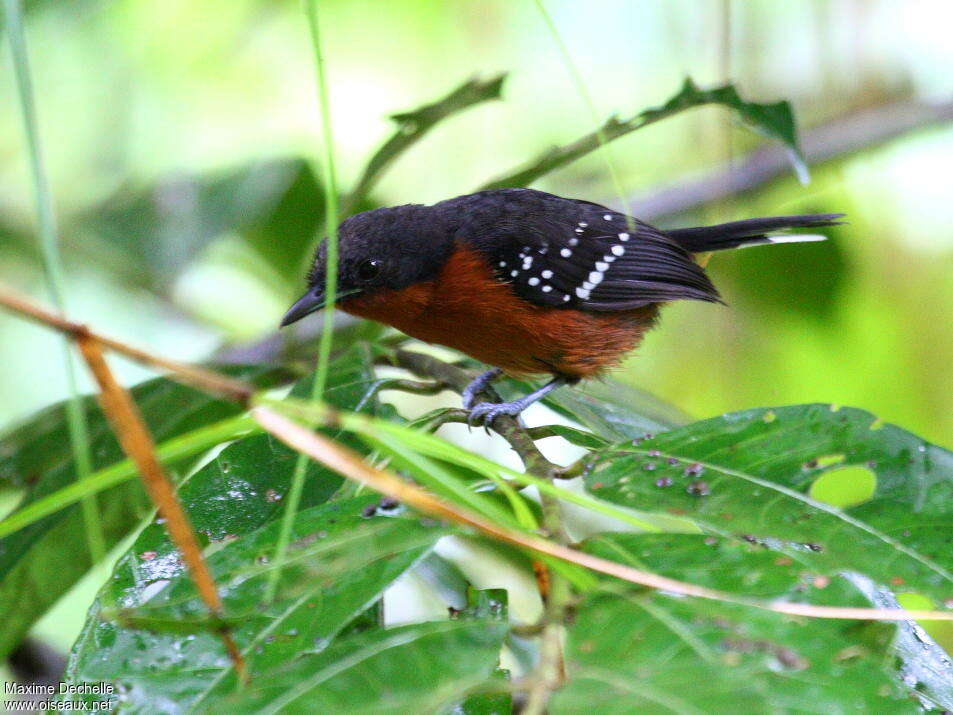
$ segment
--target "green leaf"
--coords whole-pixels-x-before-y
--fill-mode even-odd
[[[0,622],[0,656],[14,647],[37,618],[88,571],[92,564],[85,545],[83,526],[78,507],[73,505],[0,539],[0,611],[6,614]],[[28,421],[7,431],[0,439],[0,480],[27,490],[18,510],[74,482],[76,478],[69,443],[63,403],[46,409]],[[241,407],[209,397],[160,377],[138,386],[131,391],[156,441],[163,441],[240,412]],[[100,500],[107,549],[119,542],[151,508],[138,482],[129,482],[106,491]],[[84,400],[89,428],[94,470],[123,460],[123,454],[94,398]],[[232,371],[242,377],[258,376],[265,383],[279,375],[274,369],[257,368]],[[181,465],[167,465],[174,475]]]
[[[410,147],[421,139],[435,126],[448,117],[487,101],[499,99],[506,75],[500,75],[486,81],[475,79],[466,81],[440,100],[411,111],[392,115],[391,119],[397,123],[397,130],[371,158],[347,200],[343,213],[347,214],[366,199],[367,195],[392,162]]]
[[[414,713],[437,712],[469,690],[482,686],[493,676],[506,628],[504,624],[476,620],[430,622],[365,633],[334,644],[323,652],[302,657],[253,684],[243,692],[225,700],[213,708],[211,712],[234,713],[276,713],[281,712]]]
[[[878,584],[897,590],[919,592],[940,601],[950,596],[953,574],[953,458],[951,453],[860,410],[817,404],[745,411],[699,422],[604,454],[585,477],[587,487],[602,499],[646,511],[665,511],[692,520],[707,532],[739,537],[785,553],[829,576],[848,570],[865,575]],[[853,465],[863,467],[876,476],[876,486],[870,499],[841,510],[810,497],[811,485],[827,471]]]
[[[591,597],[580,606],[568,635],[566,659],[569,682],[551,701],[551,713],[579,713],[668,712],[708,714],[750,712],[847,712],[914,713],[920,710],[899,688],[879,649],[884,645],[882,636],[874,646],[865,645],[851,622],[788,618],[756,609],[652,593],[630,593],[619,596],[600,594]]]
[[[548,394],[542,402],[560,414],[581,424],[600,438],[612,442],[642,437],[646,435],[665,431],[684,424],[690,421],[684,413],[647,392],[607,378],[601,381],[589,381],[570,387],[565,387]],[[514,399],[534,389],[531,382],[508,379],[499,383],[499,392],[506,399]]]
[[[282,668],[300,653],[323,650],[344,627],[368,608],[395,579],[420,559],[445,531],[415,518],[384,515],[366,516],[378,499],[376,495],[329,502],[297,513],[288,560],[283,569],[275,601],[263,600],[280,523],[274,520],[239,537],[212,543],[205,553],[223,598],[225,620],[236,624],[232,633],[248,664],[254,683],[263,687],[275,681],[269,671]],[[208,615],[172,545],[156,525],[143,532],[101,592],[71,656],[67,677],[75,684],[108,681],[124,692],[122,698],[125,708],[149,712],[166,709],[162,704],[172,702],[179,708],[203,708],[235,690],[235,675],[217,634],[202,626],[189,636],[163,629],[149,630],[122,626],[124,616],[132,616],[137,624],[166,621],[199,622]],[[248,528],[268,517],[255,497],[230,495],[230,507]],[[194,513],[194,527],[202,532],[221,530],[220,514]],[[182,498],[190,512],[205,490],[197,489]],[[284,460],[285,479],[293,467],[293,460]]]
[[[178,274],[215,239],[229,234],[238,236],[281,276],[298,281],[304,259],[313,248],[315,235],[323,226],[323,190],[307,161],[299,158],[261,160],[216,174],[169,176],[148,187],[121,187],[114,195],[77,218],[67,226],[67,234],[80,250],[88,250],[90,236],[107,244],[108,250],[96,252],[96,261],[104,262],[116,274],[141,283],[145,276],[153,290],[163,291]],[[362,210],[371,207],[362,203],[358,208]]]
[[[660,400],[649,393],[621,383],[607,380],[602,382],[596,381],[551,393],[543,402],[566,416],[576,420],[599,436],[611,441],[616,441],[641,437],[648,433],[659,433],[689,422],[687,416],[676,408]]]
[[[545,425],[527,430],[533,440],[538,440],[553,437],[560,437],[570,443],[589,450],[595,450],[609,446],[608,441],[590,432],[562,425]]]
[[[662,672],[648,652],[632,655],[630,661],[594,677],[594,682],[625,683],[627,671],[639,667],[636,658],[647,657],[647,667],[655,671],[645,684],[645,695],[713,712],[728,711],[733,685],[742,682],[751,690],[739,692],[740,708],[758,712],[800,710],[792,704],[798,697],[811,702],[819,712],[905,710],[910,703],[895,701],[902,674],[911,696],[928,696],[938,705],[953,696],[953,672],[946,656],[914,623],[860,623],[788,618],[751,609],[635,592],[624,585],[617,595],[623,606],[608,605],[608,612],[625,609],[642,611],[635,619],[647,637],[638,639],[639,648],[654,639],[667,638],[680,653],[665,664],[674,672]],[[898,607],[894,597],[879,599],[853,576],[826,577],[794,559],[746,542],[710,536],[677,534],[598,534],[582,544],[586,552],[719,590],[737,590],[740,584],[747,595],[823,605]],[[577,644],[589,666],[609,655],[607,638],[599,646],[580,645],[592,636],[576,630]],[[713,690],[687,695],[674,684],[687,673],[700,674]],[[587,676],[576,674],[582,679],[569,686],[577,698],[594,685]],[[901,672],[885,654],[892,650],[901,659]],[[594,619],[610,617],[594,612],[606,606],[592,606]],[[592,657],[598,647],[606,649],[599,658]],[[918,637],[904,635],[920,631]]]
[[[727,85],[709,90],[701,90],[687,77],[680,91],[661,106],[646,110],[626,120],[611,117],[600,129],[592,132],[571,143],[553,148],[525,166],[484,184],[480,189],[490,189],[528,186],[541,177],[582,157],[598,148],[601,140],[611,141],[688,109],[707,104],[719,104],[734,110],[744,122],[758,132],[779,141],[788,149],[792,164],[801,181],[807,181],[807,170],[798,144],[795,121],[789,103],[784,101],[771,104],[747,102],[740,97],[734,85]]]

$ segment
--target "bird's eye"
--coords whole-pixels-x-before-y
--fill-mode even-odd
[[[371,281],[379,275],[381,271],[381,261],[377,260],[367,260],[360,264],[357,269],[357,276],[360,281]]]

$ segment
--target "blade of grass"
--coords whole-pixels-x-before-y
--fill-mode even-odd
[[[360,435],[369,445],[390,454],[404,465],[412,468],[419,481],[435,491],[443,491],[456,497],[458,501],[491,518],[505,522],[511,519],[511,515],[500,509],[495,504],[469,489],[466,484],[452,475],[436,463],[412,449],[399,436],[395,437],[379,432],[375,435],[365,432]],[[538,528],[537,520],[520,495],[501,479],[491,477],[508,500],[518,523],[523,529],[534,530]]]
[[[325,277],[325,290],[326,302],[323,315],[323,326],[319,341],[318,357],[311,396],[314,401],[323,395],[326,383],[334,332],[334,308],[337,290],[338,264],[338,199],[328,85],[321,45],[317,0],[305,0],[305,12],[311,37],[322,132],[322,164],[324,183],[327,253]],[[269,578],[265,594],[265,601],[270,603],[274,598],[287,551],[295,516],[299,507],[307,465],[307,457],[299,455],[292,477],[283,515],[275,556],[275,567]]]
[[[535,4],[542,17],[553,40],[557,47],[577,92],[585,104],[591,119],[598,127],[595,131],[596,139],[601,153],[608,169],[615,192],[620,203],[620,209],[626,217],[630,230],[634,229],[633,221],[629,214],[626,197],[608,139],[603,128],[599,124],[600,118],[587,86],[572,57],[552,17],[546,8],[543,0],[535,0]]]
[[[616,519],[648,532],[661,532],[659,526],[611,503],[602,501],[584,493],[578,493],[556,486],[547,480],[514,470],[462,449],[435,436],[409,427],[353,413],[337,412],[330,419],[326,407],[287,398],[281,401],[262,398],[259,403],[306,421],[321,424],[332,419],[335,424],[364,438],[380,439],[383,433],[390,433],[402,443],[425,455],[470,469],[495,481],[502,473],[523,486],[535,486],[540,492]]]
[[[95,494],[134,478],[137,474],[136,466],[131,460],[127,459],[93,473],[86,479],[58,490],[15,511],[0,522],[0,539],[60,510],[79,502],[85,497]],[[224,442],[260,431],[256,423],[246,415],[239,415],[201,428],[164,442],[156,447],[156,455],[160,462],[169,463],[195,456]]]
[[[54,209],[42,151],[28,54],[19,0],[4,0],[4,10],[25,135],[27,141],[46,285],[52,301],[60,313],[65,313],[64,281]],[[66,404],[67,420],[77,479],[82,482],[93,472],[86,419],[81,403],[76,370],[69,341],[65,336],[62,340],[63,357],[70,400]],[[83,498],[81,505],[84,527],[92,562],[97,564],[105,555],[105,540],[95,497],[91,495]]]
[[[934,620],[953,621],[953,612],[820,606],[808,604],[751,599],[669,578],[614,562],[529,534],[495,523],[478,514],[442,500],[388,472],[371,467],[355,452],[285,417],[268,407],[261,405],[252,409],[251,415],[264,429],[292,448],[303,453],[346,477],[362,483],[419,511],[475,529],[494,539],[572,563],[636,584],[677,594],[748,606],[783,614],[819,618],[869,620]]]
[[[136,465],[146,490],[165,522],[165,527],[187,566],[201,598],[214,618],[223,616],[223,605],[215,583],[188,518],[175,493],[175,487],[162,468],[156,456],[155,444],[131,396],[115,379],[105,360],[100,344],[88,335],[79,337],[77,342],[81,353],[100,388],[99,398],[103,410],[123,450]],[[219,627],[218,632],[237,672],[244,679],[245,667],[242,655],[232,637],[230,629],[224,624]]]

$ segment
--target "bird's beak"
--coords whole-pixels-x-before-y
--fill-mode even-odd
[[[324,290],[323,286],[317,286],[308,290],[308,292],[294,303],[284,316],[279,327],[284,327],[300,320],[310,314],[319,310],[325,306],[327,302],[325,298]],[[353,290],[338,292],[335,298],[335,302],[345,297],[355,295],[361,291]]]
[[[294,303],[284,316],[279,327],[284,327],[300,320],[308,315],[321,309],[325,304],[324,292],[322,287],[317,287],[307,290],[309,291]]]

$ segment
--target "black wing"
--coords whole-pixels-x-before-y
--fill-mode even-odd
[[[538,305],[600,311],[628,310],[658,302],[689,299],[717,302],[720,296],[701,267],[693,262],[689,253],[661,231],[597,204],[563,198],[529,189],[508,189],[484,192],[456,199],[438,206],[457,212],[458,236],[479,248],[489,259],[499,280],[509,283],[518,295]]]

